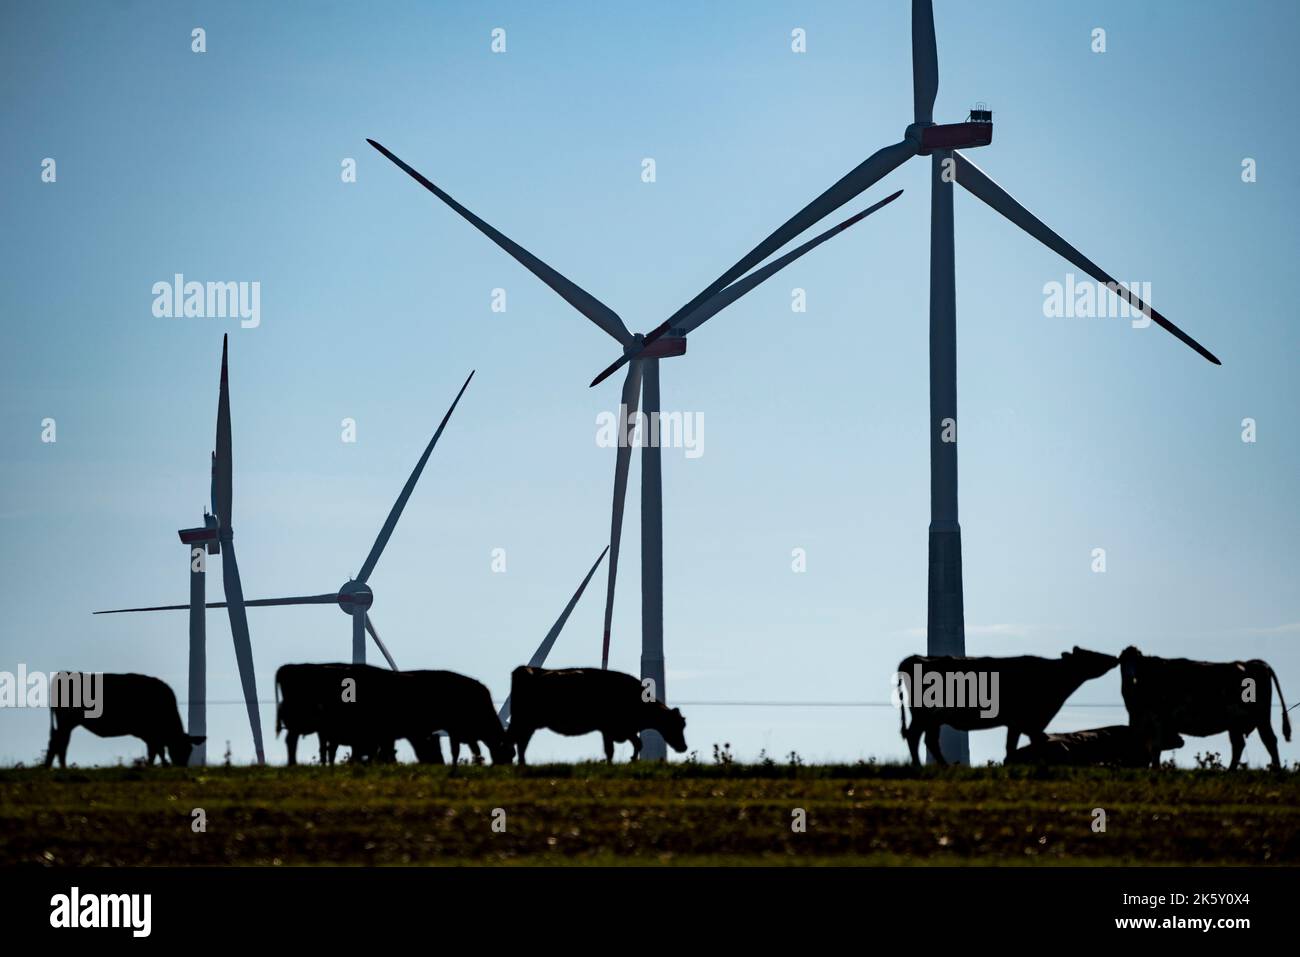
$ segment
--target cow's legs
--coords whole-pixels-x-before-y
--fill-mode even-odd
[[[1232,750],[1232,755],[1229,770],[1234,770],[1238,767],[1245,744],[1245,733],[1236,729],[1230,729],[1229,733]]]
[[[912,725],[907,730],[905,735],[910,751],[912,763],[914,767],[921,767],[921,762],[919,754],[919,745],[924,729],[917,724],[914,716]]]
[[[153,743],[146,741],[147,753],[147,762],[148,766],[153,766],[158,755],[158,752]]]
[[[299,736],[296,732],[288,731],[286,735],[287,757],[287,763],[290,767],[296,765],[296,752]]]
[[[1006,748],[1006,759],[1010,760],[1017,747],[1021,732],[1018,728],[1008,727],[1007,731]]]
[[[335,764],[339,745],[338,742],[327,740],[322,743],[323,751],[328,755],[328,763],[331,767]]]
[[[70,737],[71,728],[60,728],[52,727],[45,762],[45,767],[51,767],[56,756],[59,760],[61,767],[66,768],[66,753]]]
[[[631,761],[636,762],[639,758],[642,747],[642,740],[639,733],[632,733],[630,740],[633,750]]]
[[[1276,736],[1271,726],[1271,721],[1267,717],[1258,727],[1259,735],[1271,758],[1270,768],[1275,771],[1281,769],[1281,765]]]
[[[469,749],[473,756],[474,764],[479,767],[484,763],[479,741],[472,739],[467,742]]]
[[[459,764],[459,757],[462,744],[461,740],[453,736],[449,736],[450,751],[451,759],[451,765],[454,767]]]
[[[602,732],[602,736],[607,763],[613,764],[614,754],[614,740],[608,733]]]
[[[526,764],[525,753],[532,736],[534,733],[534,729],[527,729],[518,727],[516,723],[512,722],[510,729],[510,734],[513,738],[517,749],[519,762],[522,767]]]
[[[926,746],[930,754],[934,756],[936,763],[941,766],[947,766],[948,762],[943,755],[940,744],[940,731],[939,726],[934,726],[926,729],[924,734]]]

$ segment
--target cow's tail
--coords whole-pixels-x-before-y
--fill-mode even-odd
[[[909,679],[909,666],[917,660],[917,656],[912,656],[900,662],[896,680],[897,684],[894,694],[898,695],[898,704],[900,715],[900,733],[903,738],[907,739],[907,710],[911,703],[913,690],[908,683]],[[904,700],[903,693],[904,688],[907,688],[906,700]]]
[[[1288,710],[1280,687],[1280,683],[1275,671],[1270,667],[1270,672],[1274,686],[1277,692],[1282,709],[1282,730],[1285,741],[1291,742],[1291,725]]]
[[[275,733],[277,740],[283,726],[281,711],[282,698],[281,691],[281,674],[277,671],[275,682],[276,722]]]

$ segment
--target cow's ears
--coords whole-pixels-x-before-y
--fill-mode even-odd
[[[191,735],[189,737],[190,743],[196,745],[202,744],[207,740],[206,736],[195,736]]]

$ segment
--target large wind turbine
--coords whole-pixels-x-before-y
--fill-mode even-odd
[[[238,568],[233,544],[231,424],[228,381],[228,340],[223,336],[215,449],[212,455],[211,514],[205,510],[203,526],[179,531],[180,540],[189,546],[190,604],[169,607],[189,610],[189,635],[190,639],[188,729],[189,735],[206,736],[206,642],[205,627],[206,555],[222,554],[223,586],[227,602],[206,604],[206,607],[227,607],[238,666],[258,763],[265,763],[250,637]],[[191,757],[191,765],[203,765],[206,760],[206,742],[196,746]]]
[[[990,144],[992,135],[991,114],[973,111],[969,122],[937,125],[932,117],[939,79],[931,0],[912,0],[912,47],[915,114],[901,141],[876,152],[796,214],[640,343],[639,349],[650,348],[712,296],[819,221],[867,189],[913,156],[931,156],[930,355],[931,523],[929,527],[928,652],[934,655],[963,655],[965,647],[960,532],[957,509],[956,370],[954,248],[951,184],[955,181],[994,210],[1121,297],[1133,307],[1217,366],[1219,359],[1143,301],[1033,215],[958,150]],[[948,759],[969,763],[966,734],[944,726],[941,744]],[[638,359],[638,349],[625,349],[625,354],[598,378],[597,382],[624,362]]]
[[[686,335],[732,302],[799,257],[898,197],[900,190],[744,278],[738,273],[724,283],[716,282],[707,295],[702,294],[651,335],[632,335],[616,312],[473,213],[378,142],[367,139],[368,143],[474,226],[622,346],[626,357],[635,356],[623,385],[620,413],[626,423],[635,420],[639,401],[648,427],[657,437],[660,402],[659,359],[683,355],[686,350]],[[642,442],[641,516],[642,602],[642,679],[650,679],[657,699],[666,702],[663,645],[662,582],[662,495],[660,450],[656,442]],[[607,667],[614,594],[631,443],[620,424],[611,523],[610,554],[602,650],[602,667]],[[658,733],[646,732],[643,755],[649,760],[666,758],[666,748]]]
[[[365,664],[365,637],[368,632],[393,670],[398,670],[394,660],[379,637],[369,615],[373,594],[368,581],[437,442],[473,376],[473,370],[458,392],[402,490],[361,569],[355,579],[350,579],[336,591],[316,595],[244,601],[238,587],[237,569],[234,578],[235,598],[231,594],[230,570],[233,566],[233,552],[227,552],[226,577],[227,598],[232,610],[232,626],[235,618],[234,607],[237,602],[242,623],[244,607],[265,606],[324,604],[337,603],[342,611],[352,617],[353,664]],[[144,612],[186,609],[186,604],[125,609],[98,613]],[[229,502],[229,470],[228,463],[225,475],[225,500],[220,497],[222,487],[220,470],[218,474],[218,502]],[[227,607],[227,603],[207,603],[208,608]],[[251,687],[251,660],[248,680],[245,685],[246,695]],[[260,761],[261,752],[260,733],[255,728]],[[225,525],[223,521],[222,544],[227,542]],[[228,410],[226,420],[227,449],[229,441]],[[220,449],[222,431],[219,418],[218,443]],[[223,370],[223,404],[225,393],[225,379]],[[243,633],[247,642],[247,627],[244,623]]]

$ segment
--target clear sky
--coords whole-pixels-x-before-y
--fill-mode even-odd
[[[478,369],[373,577],[375,625],[403,667],[446,667],[478,677],[500,698],[607,539],[614,450],[596,445],[597,415],[616,406],[619,380],[586,385],[619,351],[603,333],[366,145],[373,136],[645,331],[659,323],[788,216],[878,147],[899,140],[912,112],[908,2],[707,3],[6,3],[0,13],[1,135],[0,572],[7,590],[0,669],[137,671],[161,676],[186,697],[186,614],[90,617],[95,608],[187,601],[186,553],[175,530],[199,523],[207,497],[222,333],[230,333],[236,536],[247,597],[326,592],[356,573],[413,464],[467,372]],[[960,121],[978,100],[994,109],[995,142],[969,156],[1037,215],[1120,279],[1150,283],[1154,305],[1223,358],[1218,369],[1155,327],[1135,331],[1125,320],[1045,318],[1043,289],[1072,268],[960,189],[956,201],[961,506],[968,652],[1054,655],[1075,645],[1115,653],[1131,643],[1154,655],[1271,661],[1292,704],[1300,701],[1298,329],[1295,305],[1298,6],[1288,1],[936,2],[940,121]],[[664,408],[703,416],[703,455],[664,451],[666,693],[688,714],[687,741],[704,756],[724,741],[742,758],[796,751],[806,760],[902,759],[896,714],[887,707],[724,706],[689,702],[885,702],[896,662],[924,648],[928,498],[928,161],[912,160],[843,211],[906,188],[901,199],[790,268],[691,335],[688,355],[662,363]],[[280,663],[347,659],[350,621],[327,605],[249,611],[269,756],[278,762],[271,680]],[[261,321],[154,317],[152,285],[173,278],[261,283]],[[226,619],[209,613],[210,756],[252,757]],[[639,670],[639,479],[633,469],[610,666]],[[551,664],[599,663],[603,571],[560,636]],[[1124,722],[1117,671],[1082,688],[1052,725],[1061,730]],[[0,763],[40,760],[47,732],[46,711],[0,711]],[[71,760],[108,762],[144,754],[136,739],[97,740],[78,731]],[[529,758],[597,756],[600,741],[542,734]],[[973,760],[1001,758],[1001,731],[972,735]],[[1228,748],[1224,737],[1192,740],[1180,755]],[[205,28],[207,53],[191,52],[192,28]],[[357,442],[341,442],[343,418],[357,421]],[[806,30],[807,53],[791,52],[793,29]],[[791,311],[793,288],[806,289],[807,312]],[[492,312],[492,289],[507,290],[507,311]],[[57,182],[41,182],[44,158],[57,161]],[[57,421],[57,442],[41,442],[44,418]],[[1257,183],[1242,182],[1243,159],[1257,161]],[[495,27],[506,30],[506,53],[490,51]],[[1241,441],[1245,417],[1257,421],[1257,442]],[[1091,51],[1095,27],[1106,29],[1106,53]],[[642,182],[642,159],[655,159],[656,182]],[[1254,736],[1246,758],[1266,761]]]

